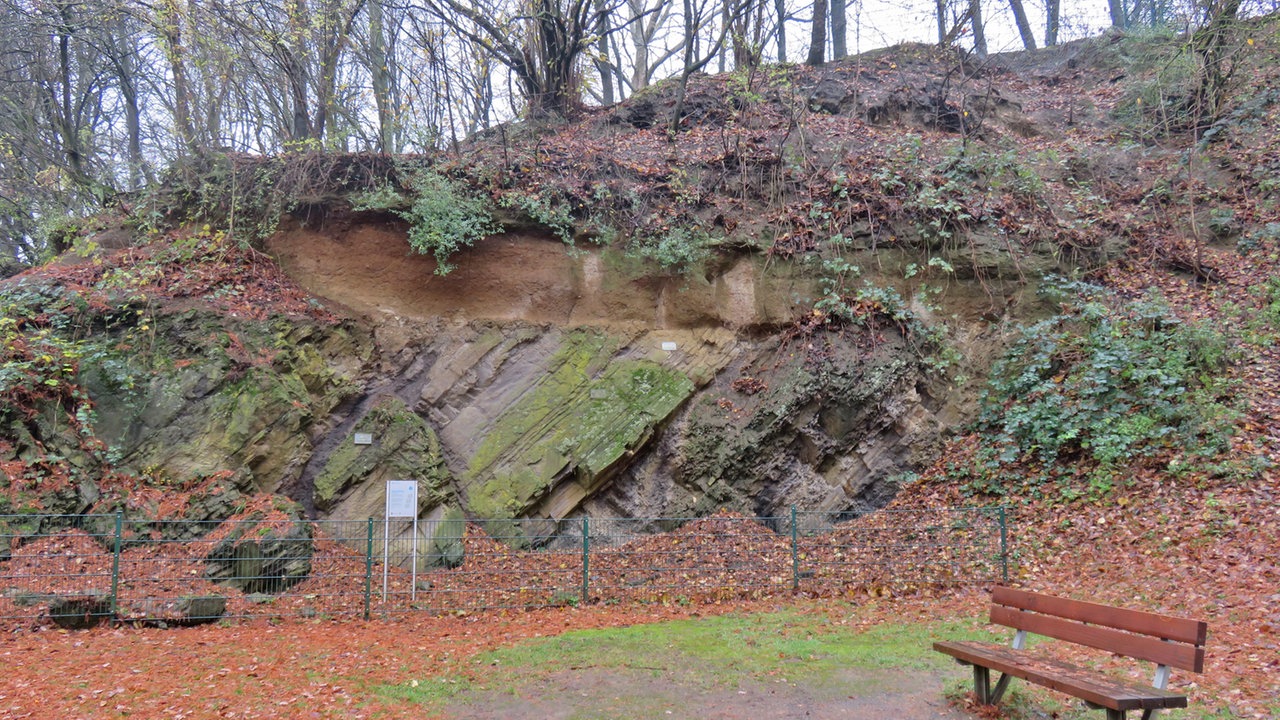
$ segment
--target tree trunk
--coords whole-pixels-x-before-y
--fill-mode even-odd
[[[986,58],[988,54],[988,48],[985,36],[985,32],[981,7],[981,0],[969,0],[969,13],[973,31],[974,41],[974,51],[979,58]]]
[[[938,43],[940,47],[944,47],[948,44],[947,11],[947,0],[935,0],[936,18],[938,37]]]
[[[1108,0],[1109,13],[1112,25],[1114,27],[1123,29],[1127,27],[1127,18],[1123,0]]]
[[[160,36],[171,74],[172,80],[174,123],[177,135],[179,151],[188,154],[193,154],[195,149],[195,134],[192,118],[192,109],[193,97],[187,67],[186,51],[182,41],[182,18],[175,0],[166,0],[158,12],[156,29]]]
[[[1022,0],[1009,0],[1010,4],[1021,39],[1026,50],[1036,50],[1036,43]]]
[[[774,0],[774,5],[777,18],[777,62],[782,63],[786,62],[787,53],[785,27],[785,22],[787,18],[787,14],[785,0]]]
[[[831,37],[832,43],[832,60],[847,57],[847,31],[846,0],[829,0],[830,6]]]
[[[1060,25],[1061,0],[1046,0],[1046,25],[1045,46],[1050,47],[1055,46],[1058,42],[1058,37]]]
[[[601,81],[601,95],[602,103],[607,106],[615,104],[613,70],[609,61],[609,48],[608,41],[609,37],[610,11],[609,0],[596,0],[597,24],[596,28],[597,40],[597,55],[595,62]]]
[[[632,70],[632,76],[631,85],[633,93],[649,85],[649,64],[650,40],[646,33],[647,20],[643,13],[642,4],[636,0],[629,0],[628,5],[631,12],[631,32],[634,63]]]
[[[386,49],[383,0],[370,0],[368,7],[369,17],[369,68],[371,75],[371,83],[378,119],[378,151],[384,153],[396,153],[394,113],[390,89],[392,81],[391,77],[390,62]]]
[[[811,29],[811,43],[806,64],[817,67],[824,63],[826,39],[826,30],[828,7],[828,0],[814,0],[813,11],[813,17]]]

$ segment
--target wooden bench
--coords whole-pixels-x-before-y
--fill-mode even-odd
[[[1013,676],[1080,698],[1094,708],[1107,710],[1107,720],[1124,720],[1127,710],[1142,710],[1142,720],[1148,720],[1157,709],[1187,707],[1187,696],[1166,690],[1171,667],[1203,672],[1207,623],[1000,587],[993,589],[990,622],[1016,629],[1012,647],[978,642],[936,642],[933,649],[954,657],[959,663],[972,666],[977,702],[994,705],[1000,700]],[[1034,633],[1157,664],[1153,687],[1118,679],[1108,675],[1055,660],[1032,656],[1024,649],[1027,633]],[[990,683],[990,671],[1002,673],[994,687]]]

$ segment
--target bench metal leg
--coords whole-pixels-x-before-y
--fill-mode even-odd
[[[1002,674],[998,680],[996,686],[989,693],[989,704],[994,705],[1000,701],[1010,682],[1011,676],[1007,674]]]
[[[1115,710],[1108,708],[1106,710],[1107,716],[1107,720],[1125,720],[1126,715],[1126,711],[1122,710]]]
[[[990,673],[989,668],[983,667],[976,664],[972,666],[976,699],[979,704],[990,704],[989,698],[991,694],[990,689]]]

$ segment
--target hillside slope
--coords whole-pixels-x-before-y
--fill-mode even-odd
[[[818,68],[780,67],[693,80],[680,118],[670,83],[560,127],[499,127],[438,158],[209,156],[172,169],[172,180],[83,228],[72,255],[4,282],[0,511],[72,513],[124,510],[132,520],[222,518],[254,492],[288,496],[292,514],[359,519],[380,513],[382,480],[417,479],[423,520],[470,516],[514,518],[529,529],[575,516],[699,516],[723,507],[753,515],[782,515],[790,506],[836,513],[888,504],[1007,502],[1017,505],[1021,583],[1209,618],[1222,640],[1213,660],[1225,703],[1259,714],[1276,694],[1276,577],[1280,300],[1280,162],[1277,18],[1246,24],[1233,41],[1231,99],[1207,127],[1193,105],[1197,66],[1181,38],[1113,35],[982,63],[922,46],[895,47]]]

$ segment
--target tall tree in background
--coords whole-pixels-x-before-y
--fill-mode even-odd
[[[129,183],[128,155],[141,141],[141,131],[129,132],[141,116],[126,108],[130,101],[116,86],[123,74],[136,84],[131,66],[122,68],[112,60],[111,52],[125,52],[113,6],[58,0],[51,2],[4,0],[0,17],[0,218],[4,236],[0,241],[0,266],[6,268],[36,262],[50,249],[46,241],[58,239],[44,232],[57,217],[83,214],[115,194],[118,186]],[[130,127],[122,135],[120,126]]]
[[[609,4],[609,0],[597,0],[596,28],[597,44],[594,61],[600,77],[601,87],[600,101],[605,105],[612,105],[615,101],[614,91],[616,72],[610,60],[610,50],[609,46],[611,17],[612,13]]]
[[[837,59],[847,56],[847,15],[846,0],[828,0],[830,7],[830,28],[832,51],[832,59]]]
[[[1010,8],[1015,19],[1015,23],[1018,29],[1025,50],[1035,50],[1037,46],[1022,0],[1009,0]]]
[[[777,59],[778,63],[787,63],[787,58],[786,23],[789,18],[789,14],[786,6],[786,0],[774,0],[774,4],[776,25],[775,33],[776,37]]]
[[[729,37],[732,53],[733,66],[735,70],[753,67],[759,64],[764,40],[764,13],[765,5],[763,0],[724,0],[723,11],[723,21],[730,30]]]
[[[1108,0],[1108,6],[1111,23],[1113,27],[1120,28],[1125,28],[1128,24],[1128,15],[1125,6],[1124,0]]]
[[[684,118],[684,108],[689,79],[723,51],[729,31],[737,17],[728,17],[721,23],[718,33],[704,46],[699,40],[704,29],[710,29],[715,33],[712,21],[716,13],[711,0],[682,0],[684,32],[682,47],[682,69],[679,75],[677,97],[668,130],[673,135],[678,131]],[[743,4],[736,7],[738,12],[744,12],[750,5]]]
[[[632,70],[629,81],[632,93],[648,86],[661,66],[681,52],[684,43],[660,44],[659,38],[667,36],[672,15],[676,5],[673,0],[626,0],[628,16],[627,34],[630,38],[631,62]]]
[[[981,0],[969,0],[969,7],[968,14],[973,32],[974,44],[974,51],[978,58],[986,58],[988,54],[988,47],[986,39],[984,23],[981,4]]]
[[[362,0],[257,0],[241,0],[239,5],[219,6],[221,19],[238,30],[228,39],[242,54],[256,60],[249,69],[252,76],[264,91],[263,98],[269,100],[276,110],[277,130],[286,144],[295,143],[313,147],[321,145],[339,109],[336,99],[338,77],[350,45],[356,19],[363,6]]]
[[[1045,47],[1051,47],[1057,45],[1060,27],[1061,13],[1061,0],[1046,0],[1045,8],[1046,12],[1046,22]]]
[[[397,122],[396,77],[394,70],[394,54],[388,51],[387,31],[385,16],[384,0],[368,0],[367,6],[368,22],[367,38],[364,44],[366,63],[369,71],[371,88],[377,112],[378,130],[376,147],[380,152],[393,153],[400,150],[396,129]]]
[[[813,14],[811,26],[811,38],[809,52],[805,63],[811,66],[820,66],[824,63],[826,40],[826,32],[828,5],[828,0],[814,0],[813,7]]]

